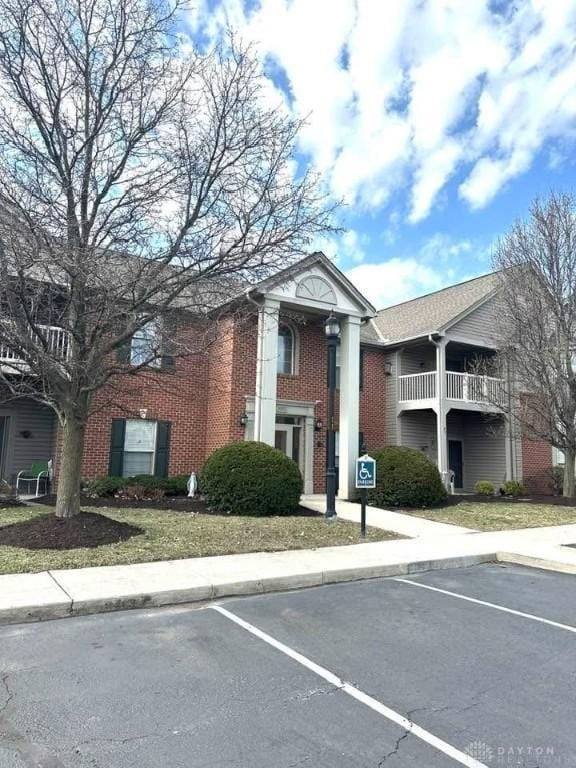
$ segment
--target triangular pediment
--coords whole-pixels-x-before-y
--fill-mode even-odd
[[[338,314],[346,314],[361,317],[371,317],[375,315],[375,309],[335,265],[322,253],[315,253],[288,269],[284,270],[273,278],[258,286],[258,292],[289,305]]]

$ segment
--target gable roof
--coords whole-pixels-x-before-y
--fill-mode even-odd
[[[390,307],[380,310],[373,321],[383,341],[387,344],[391,344],[410,339],[422,337],[435,332],[442,331],[468,312],[494,295],[499,287],[499,273],[490,273]]]
[[[346,276],[322,251],[315,251],[294,264],[289,266],[270,277],[253,286],[249,292],[264,293],[306,271],[315,265],[321,265],[364,309],[368,318],[376,315],[376,309]]]

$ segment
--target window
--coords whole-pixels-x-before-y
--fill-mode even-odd
[[[109,461],[109,475],[129,477],[138,474],[147,474],[163,477],[168,477],[170,440],[171,434],[171,423],[166,421],[151,421],[144,419],[112,419],[111,437]]]
[[[280,325],[278,333],[278,355],[277,374],[291,375],[295,373],[295,340],[294,331],[288,325]]]
[[[339,345],[336,349],[336,388],[340,390],[341,372],[341,349]],[[363,349],[360,350],[359,367],[359,388],[361,392],[363,389],[364,361],[364,351]]]
[[[122,476],[126,477],[143,474],[154,474],[156,443],[156,422],[143,420],[127,420],[126,425],[124,443],[124,455]]]
[[[141,328],[133,335],[130,345],[130,363],[135,366],[147,364],[156,367],[161,364],[161,360],[157,357],[159,349],[158,347],[159,335],[158,323],[154,321],[150,321]]]

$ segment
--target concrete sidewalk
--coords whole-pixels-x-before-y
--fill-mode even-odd
[[[386,530],[412,538],[441,535],[454,535],[475,532],[472,529],[411,516],[407,514],[396,512],[375,507],[367,506],[367,525]],[[336,513],[339,518],[358,523],[360,522],[360,504],[336,499]],[[326,495],[304,495],[301,501],[302,506],[318,512],[324,512],[326,508]]]
[[[0,576],[0,623],[33,621],[132,608],[204,601],[220,597],[308,587],[331,583],[413,573],[428,570],[467,566],[495,560],[509,561],[576,574],[576,549],[562,548],[563,544],[576,542],[576,525],[546,528],[484,533],[423,536],[410,540],[402,540],[307,550],[222,556],[130,565],[54,571],[32,574]]]

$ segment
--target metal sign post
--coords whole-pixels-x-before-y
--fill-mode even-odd
[[[361,490],[361,525],[360,534],[361,540],[364,540],[366,535],[366,513],[367,489],[376,487],[376,461],[366,454],[356,460],[356,488]]]

